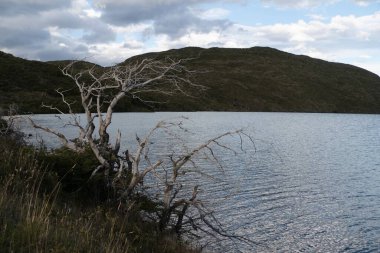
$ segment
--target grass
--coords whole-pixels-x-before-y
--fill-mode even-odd
[[[37,150],[24,144],[20,138],[2,135],[0,140],[0,252],[116,252],[184,252],[197,252],[171,235],[160,233],[155,222],[144,221],[139,210],[140,205],[123,206],[108,202],[89,194],[78,194],[72,191],[70,180],[84,175],[72,175],[65,179],[56,169],[62,165],[72,166],[63,154],[60,161],[51,162],[61,154],[59,152],[51,157],[42,150]],[[75,158],[70,161],[78,162],[79,158]],[[70,172],[70,167],[65,169]],[[90,159],[85,157],[85,161]],[[82,162],[81,166],[85,166]]]

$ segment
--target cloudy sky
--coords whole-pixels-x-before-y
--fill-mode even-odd
[[[353,64],[367,69],[380,75],[380,0],[374,0],[189,0],[0,0],[0,50],[28,59],[47,60],[87,58],[91,61],[105,66],[117,63],[131,56],[145,52],[158,51],[188,46],[213,47],[236,47],[241,48],[257,46],[267,46],[297,54],[303,54],[327,60]]]

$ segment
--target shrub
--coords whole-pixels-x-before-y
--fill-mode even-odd
[[[96,175],[92,177],[92,173],[98,165],[98,162],[90,149],[87,146],[83,152],[78,152],[65,148],[57,149],[51,152],[47,152],[43,150],[40,151],[38,159],[47,164],[49,173],[57,175],[62,186],[63,193],[70,194],[70,197],[80,199],[80,201],[87,201],[94,204],[103,202],[112,197],[112,191],[108,185],[107,179],[104,176]]]
[[[74,202],[72,192],[82,184],[87,185],[89,170],[96,162],[89,151],[80,154],[66,149],[61,149],[48,153],[43,150],[37,151],[30,147],[20,143],[8,136],[0,136],[0,200],[0,252],[135,252],[197,252],[187,248],[175,239],[158,231],[156,222],[146,222],[139,214],[142,206],[148,208],[151,204],[146,197],[136,198],[137,203],[124,209],[98,200],[97,206],[93,203],[89,204],[92,200],[85,194],[77,194]],[[95,194],[90,191],[86,194]]]

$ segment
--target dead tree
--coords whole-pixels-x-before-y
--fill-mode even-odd
[[[66,100],[65,91],[56,90],[61,95],[63,103],[67,106],[68,112],[71,116],[71,120],[70,124],[78,128],[80,132],[79,136],[74,140],[69,140],[62,134],[54,130],[38,125],[30,118],[30,120],[33,126],[55,135],[59,138],[65,147],[78,151],[83,149],[84,144],[88,144],[100,164],[96,171],[101,170],[109,170],[116,166],[123,166],[122,162],[117,161],[120,145],[121,134],[119,130],[114,146],[109,143],[109,135],[107,131],[111,123],[114,110],[119,101],[127,96],[143,100],[141,95],[145,93],[150,93],[171,95],[180,93],[184,95],[189,96],[185,89],[188,87],[195,87],[198,89],[205,89],[205,86],[194,84],[190,78],[193,73],[184,66],[184,62],[191,60],[189,59],[174,60],[169,58],[159,60],[145,58],[147,59],[139,60],[126,64],[104,69],[100,69],[94,66],[88,69],[76,71],[75,66],[77,62],[73,62],[61,69],[62,73],[73,80],[80,94],[80,102],[85,113],[86,121],[84,125],[80,121],[78,116],[72,109],[73,102]],[[136,170],[136,166],[132,169],[133,179],[129,188],[138,183],[145,174],[159,165],[158,163],[140,172]],[[135,165],[139,163],[140,158],[139,150],[133,158]],[[65,113],[57,107],[42,105],[63,114]],[[97,129],[99,139],[95,139],[94,134]],[[142,147],[145,145],[144,139],[139,145]],[[98,121],[96,126],[95,121]]]
[[[159,220],[159,229],[162,231],[170,231],[180,237],[183,233],[192,234],[195,230],[199,234],[212,234],[213,237],[219,237],[242,241],[246,243],[253,244],[254,242],[242,236],[238,236],[224,230],[222,224],[218,222],[214,216],[214,212],[206,207],[201,199],[198,198],[199,188],[198,183],[190,178],[186,181],[188,185],[187,189],[185,190],[180,180],[188,173],[194,173],[210,178],[209,183],[213,182],[212,175],[209,175],[199,163],[200,160],[207,160],[218,168],[223,171],[225,167],[218,157],[216,148],[225,155],[235,155],[246,152],[244,146],[248,145],[254,145],[253,139],[241,129],[234,131],[229,131],[211,138],[192,148],[182,149],[175,151],[165,158],[157,158],[159,161],[152,161],[150,153],[151,145],[149,140],[155,132],[163,131],[170,135],[187,130],[183,128],[182,121],[160,121],[144,139],[140,144],[138,151],[145,160],[144,164],[148,164],[149,171],[154,178],[146,188],[153,188],[161,207],[153,215],[152,219]],[[237,148],[232,148],[222,143],[225,137],[234,137],[238,142]],[[134,166],[138,170],[139,162],[134,161]],[[147,175],[144,170],[141,180]],[[124,193],[128,195],[130,193],[127,189]],[[162,132],[157,135],[163,136]]]
[[[156,213],[159,223],[160,230],[169,230],[180,236],[186,226],[202,230],[198,222],[202,221],[217,234],[223,236],[230,236],[218,225],[213,225],[205,216],[212,216],[212,212],[206,209],[202,202],[198,198],[198,184],[194,184],[188,196],[180,193],[182,186],[178,179],[190,169],[203,173],[196,160],[197,156],[202,155],[215,163],[217,167],[222,167],[213,150],[214,145],[226,150],[237,152],[219,142],[226,136],[236,136],[243,144],[243,139],[247,139],[252,143],[252,139],[241,130],[224,133],[208,140],[198,146],[168,156],[164,158],[151,159],[149,154],[151,137],[161,130],[166,131],[173,128],[183,129],[181,121],[161,121],[143,138],[136,137],[137,147],[134,152],[125,151],[124,155],[120,155],[120,148],[121,132],[118,131],[115,142],[112,146],[107,129],[112,124],[112,118],[115,107],[123,97],[129,96],[143,100],[141,96],[144,92],[169,95],[181,94],[187,96],[186,88],[191,87],[199,89],[205,89],[203,85],[194,84],[191,80],[191,75],[195,73],[189,70],[183,65],[188,60],[175,60],[168,58],[162,60],[150,59],[145,59],[105,69],[100,69],[94,66],[88,69],[75,71],[75,61],[61,69],[63,74],[73,80],[80,94],[80,102],[83,108],[85,116],[84,124],[72,109],[73,102],[66,99],[65,91],[57,90],[67,108],[71,119],[68,124],[79,128],[79,136],[71,141],[65,135],[52,129],[36,124],[33,119],[29,118],[33,126],[57,136],[64,146],[78,152],[83,151],[86,146],[90,147],[93,153],[99,162],[99,166],[94,168],[93,175],[100,171],[104,171],[107,176],[111,172],[116,172],[111,179],[112,185],[118,192],[120,200],[128,202],[147,176],[151,176],[157,181],[151,184],[156,185],[161,197],[159,201],[160,207]],[[66,113],[55,106],[45,106],[62,114]],[[95,138],[96,130],[99,137]],[[197,217],[192,216],[197,213]]]

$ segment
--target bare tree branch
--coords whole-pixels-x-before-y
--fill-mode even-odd
[[[35,127],[58,137],[65,147],[81,152],[86,144],[91,149],[99,164],[93,171],[91,177],[102,171],[107,177],[112,174],[111,183],[119,194],[119,200],[134,205],[133,195],[143,188],[142,184],[150,174],[153,179],[149,187],[155,188],[158,199],[159,207],[156,212],[161,230],[169,230],[179,236],[185,231],[197,230],[204,233],[218,236],[241,239],[237,236],[231,236],[214,217],[212,212],[206,209],[197,195],[200,191],[197,183],[187,182],[187,185],[181,183],[181,177],[190,172],[205,176],[214,179],[198,163],[199,156],[210,161],[223,171],[223,165],[219,155],[215,153],[217,149],[230,152],[235,155],[239,152],[220,141],[227,136],[238,136],[240,143],[240,150],[243,150],[243,139],[247,138],[253,142],[252,138],[244,133],[241,129],[220,134],[191,149],[184,144],[178,146],[178,150],[174,150],[165,157],[152,157],[149,153],[152,139],[156,133],[166,134],[176,140],[180,140],[183,133],[188,131],[183,126],[181,121],[160,121],[141,139],[136,135],[137,145],[135,152],[131,154],[126,150],[123,155],[119,155],[122,135],[118,129],[114,145],[111,144],[108,132],[109,127],[112,123],[113,113],[120,101],[128,96],[144,102],[152,102],[140,96],[145,93],[152,93],[168,95],[180,94],[191,97],[187,91],[189,87],[201,90],[207,88],[202,85],[193,83],[191,77],[195,72],[186,68],[184,64],[193,59],[183,59],[177,60],[168,58],[162,59],[151,59],[147,58],[108,68],[99,69],[95,66],[82,70],[75,69],[76,62],[72,62],[61,69],[63,74],[72,79],[80,94],[80,103],[83,108],[85,116],[84,124],[72,108],[73,103],[64,97],[67,91],[57,89],[57,93],[61,95],[62,101],[67,108],[71,120],[68,124],[77,127],[79,131],[79,137],[73,140],[68,140],[66,136],[50,128],[39,126],[29,117],[31,124]],[[64,115],[63,109],[53,106],[42,105]],[[206,224],[207,230],[199,223]],[[95,130],[99,134],[96,138]]]

